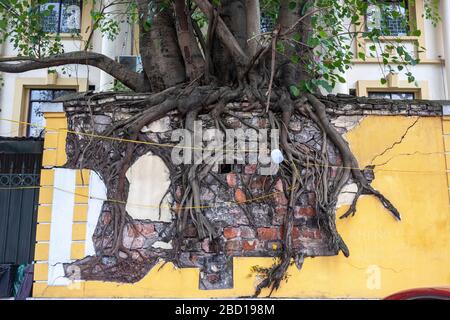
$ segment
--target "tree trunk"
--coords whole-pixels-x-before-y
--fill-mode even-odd
[[[149,79],[152,91],[159,91],[183,82],[186,80],[186,74],[184,66],[183,59],[178,43],[172,8],[165,5],[163,0],[150,1],[148,0],[139,0],[138,4],[140,19],[140,41],[139,39],[140,52],[145,73]]]

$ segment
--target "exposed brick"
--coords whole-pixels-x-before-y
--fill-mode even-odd
[[[193,224],[192,226],[191,224],[187,226],[184,231],[184,236],[188,238],[198,237],[197,236],[197,229]]]
[[[254,189],[264,190],[266,186],[267,177],[265,176],[257,176],[252,179],[250,186],[253,190]]]
[[[240,251],[242,249],[241,242],[242,241],[236,240],[230,240],[226,242],[225,247],[226,251]]]
[[[136,249],[144,247],[145,239],[144,237],[131,237],[124,235],[123,242],[124,247],[131,249]]]
[[[275,194],[274,193],[274,198],[276,205],[281,206],[279,205],[284,206],[288,204],[288,200],[283,192],[279,192]]]
[[[243,241],[242,242],[242,249],[245,251],[251,251],[255,250],[257,243],[258,243],[257,240],[245,240]]]
[[[147,237],[148,236],[153,235],[155,233],[155,229],[154,224],[150,223],[146,223],[141,225],[140,230],[142,235]]]
[[[212,251],[210,247],[210,240],[206,238],[202,241],[201,246],[202,250],[203,250],[208,253]]]
[[[276,208],[275,206],[275,211],[277,215],[285,215],[287,212],[287,207],[285,206],[277,206]]]
[[[275,213],[272,220],[272,224],[277,225],[282,225],[283,223],[284,218],[287,212],[287,207],[285,206],[279,206],[275,207]]]
[[[226,227],[225,229],[224,227],[223,233],[224,237],[228,239],[232,239],[238,237],[240,234],[240,229],[238,228],[230,227]]]
[[[236,173],[231,172],[227,174],[226,178],[228,186],[233,187],[237,186],[236,185]]]
[[[281,179],[278,179],[274,186],[276,191],[281,191],[285,190],[283,188],[283,184]]]
[[[315,216],[316,212],[314,208],[312,207],[305,207],[295,206],[294,209],[294,217],[297,218],[307,217],[311,217]]]
[[[293,247],[296,249],[302,249],[304,248],[304,244],[302,239],[297,239],[299,238],[295,239],[294,237],[293,242]]]
[[[308,196],[308,204],[314,206],[316,202],[316,196],[314,192],[309,192],[307,198]]]
[[[292,231],[291,235],[293,239],[295,239],[299,238],[301,234],[300,229],[299,227],[294,226],[292,230]]]
[[[280,239],[280,228],[259,228],[257,229],[258,237],[261,240],[271,240]]]
[[[105,211],[102,216],[102,221],[104,225],[109,225],[112,220],[112,216],[111,212]]]
[[[321,238],[321,234],[319,230],[315,229],[301,229],[301,236],[305,238],[317,239]]]
[[[246,196],[244,192],[240,189],[236,189],[235,194],[235,198],[238,203],[242,203],[246,201]]]
[[[252,239],[250,238],[255,238],[255,231],[250,227],[246,226],[242,226],[238,229],[240,229],[240,237],[243,238]]]
[[[249,164],[251,165],[246,165],[244,170],[245,174],[252,174],[256,173],[257,165],[255,164]]]
[[[206,276],[208,282],[213,283],[215,283],[219,281],[220,280],[220,276],[219,275],[215,273],[211,273]]]

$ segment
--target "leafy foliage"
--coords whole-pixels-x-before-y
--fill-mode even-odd
[[[320,88],[330,91],[338,84],[346,81],[343,75],[352,65],[355,60],[375,59],[379,63],[382,74],[381,82],[385,82],[389,73],[404,73],[410,83],[416,80],[409,67],[420,63],[417,53],[422,52],[426,49],[419,46],[419,42],[415,40],[413,50],[405,45],[406,41],[401,41],[402,36],[418,37],[422,34],[415,24],[415,0],[386,1],[374,0],[320,0],[302,1],[307,3],[300,8],[297,0],[292,0],[289,4],[289,10],[300,10],[300,16],[309,16],[311,31],[307,39],[302,39],[298,32],[277,41],[276,48],[280,54],[289,54],[290,61],[295,64],[300,64],[315,77],[297,84],[298,90],[313,92]],[[60,34],[47,33],[42,26],[42,18],[51,14],[52,6],[43,6],[48,0],[0,0],[0,41],[10,41],[20,56],[35,58],[47,57],[64,52]],[[91,34],[98,29],[104,37],[114,41],[120,30],[120,23],[125,22],[133,24],[138,23],[139,19],[136,1],[113,1],[107,2],[94,0],[94,8],[90,14],[93,22],[91,30],[80,30]],[[275,22],[278,18],[280,0],[261,0],[260,4],[262,16]],[[430,20],[434,26],[439,22],[439,0],[424,0],[424,18]],[[158,2],[158,10],[154,0],[150,2],[146,21],[143,26],[144,30],[149,30],[152,26],[153,17],[172,3],[168,0]],[[191,10],[192,18],[205,31],[208,22],[207,17],[197,9]],[[300,55],[286,48],[307,47],[311,55]],[[84,49],[92,48],[90,36]],[[220,5],[220,1],[213,1],[214,6]],[[297,90],[290,88],[291,92],[298,94]],[[117,4],[121,6],[121,10],[116,9]],[[188,2],[189,7],[192,8],[192,3]],[[73,36],[80,36],[74,32]],[[296,29],[301,29],[301,24]],[[271,35],[270,31],[265,34]]]

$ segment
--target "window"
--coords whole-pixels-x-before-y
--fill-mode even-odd
[[[30,92],[29,105],[28,122],[42,126],[44,123],[44,119],[42,111],[42,107],[46,105],[46,107],[59,105],[59,103],[52,102],[53,100],[71,92],[75,92],[75,90],[60,90],[52,89],[48,90],[44,89],[31,89]],[[28,126],[27,133],[27,137],[38,137],[42,135],[43,129],[42,127],[34,126]]]
[[[81,14],[82,0],[49,0],[44,4],[40,5],[40,11],[45,12],[49,11],[51,14],[43,14],[42,17],[43,31],[50,33],[79,33],[81,28]]]
[[[275,18],[267,14],[261,13],[260,24],[261,32],[269,32],[273,30],[275,25]]]
[[[382,35],[395,36],[406,36],[409,32],[409,26],[408,3],[406,0],[387,0],[383,1],[379,1],[379,4],[370,4],[367,11],[366,20],[367,31],[370,31],[374,29],[380,29],[382,34]]]
[[[415,98],[415,93],[413,92],[369,92],[368,95],[369,98],[380,99],[403,100],[414,100]]]

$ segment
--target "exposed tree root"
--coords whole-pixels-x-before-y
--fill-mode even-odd
[[[294,99],[286,89],[274,87],[271,94],[270,107],[266,115],[271,129],[279,129],[279,148],[286,157],[276,175],[267,177],[268,190],[272,189],[279,180],[283,186],[279,187],[286,198],[286,212],[282,225],[282,247],[276,263],[270,268],[260,272],[264,278],[256,288],[255,297],[265,288],[270,288],[270,293],[277,289],[286,277],[288,267],[294,263],[300,268],[306,253],[294,249],[292,235],[294,223],[294,209],[297,200],[304,194],[314,192],[316,201],[315,206],[321,231],[327,236],[329,249],[334,252],[342,251],[345,256],[349,256],[349,250],[336,230],[335,217],[337,198],[343,187],[352,179],[358,184],[358,192],[350,208],[341,218],[353,215],[356,211],[356,202],[361,194],[368,193],[377,197],[385,207],[399,220],[400,215],[396,208],[378,191],[374,189],[358,167],[358,163],[347,143],[330,123],[323,104],[314,95],[308,94]],[[220,236],[218,227],[205,216],[201,207],[207,204],[201,202],[201,190],[207,187],[210,176],[226,186],[224,179],[212,171],[213,163],[199,163],[175,165],[171,162],[171,148],[125,143],[113,140],[109,142],[93,140],[83,146],[72,140],[68,166],[78,168],[81,160],[84,167],[96,170],[107,186],[108,199],[119,199],[119,203],[105,202],[103,210],[111,213],[112,223],[106,227],[98,228],[95,238],[96,257],[89,257],[74,263],[82,268],[82,275],[84,279],[101,278],[113,281],[131,281],[127,274],[118,272],[122,267],[137,263],[141,275],[158,260],[140,251],[134,252],[123,245],[124,226],[132,224],[133,220],[125,210],[129,185],[125,175],[129,167],[142,155],[150,151],[161,158],[169,169],[171,178],[169,193],[181,209],[173,209],[173,224],[167,225],[167,233],[173,244],[171,254],[162,253],[159,257],[178,265],[185,233],[190,223],[195,226],[198,239],[209,239],[216,244]],[[223,119],[225,115],[234,114],[228,102],[248,100],[252,111],[264,114],[267,104],[265,93],[268,89],[240,88],[201,86],[173,87],[139,102],[142,108],[134,115],[112,125],[104,131],[112,137],[150,142],[150,138],[141,132],[144,127],[172,112],[180,119],[179,127],[183,127],[194,133],[194,122],[203,114],[209,114],[218,130],[224,131],[229,128]],[[322,133],[321,141],[318,146],[305,142],[291,141],[289,122],[293,116],[299,117],[318,127]],[[342,159],[342,167],[329,159],[331,151]],[[247,199],[254,199],[251,188],[243,184]],[[104,267],[104,256],[113,257],[111,266]],[[247,211],[246,204],[242,202],[241,207],[251,222],[251,212]],[[258,200],[272,206],[274,199]],[[249,127],[245,120],[235,116],[236,120]]]

